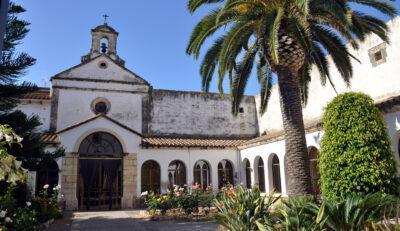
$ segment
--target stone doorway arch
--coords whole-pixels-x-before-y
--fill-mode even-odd
[[[78,189],[78,205],[80,210],[105,210],[120,209],[123,189],[123,178],[122,167],[123,149],[121,144],[117,138],[110,134],[105,132],[96,132],[86,137],[81,143],[78,150],[79,158]]]

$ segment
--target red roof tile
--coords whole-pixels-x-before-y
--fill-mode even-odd
[[[165,138],[151,137],[142,139],[142,146],[146,148],[151,147],[187,147],[210,148],[221,148],[236,147],[244,143],[247,140],[239,139],[204,139],[198,138],[200,139],[188,138]]]
[[[26,94],[23,98],[25,99],[29,99],[44,100],[50,100],[51,98],[50,94],[50,90],[48,89],[40,89],[40,90]]]
[[[60,143],[58,135],[53,133],[44,133],[40,135],[40,142],[47,144],[58,144]]]

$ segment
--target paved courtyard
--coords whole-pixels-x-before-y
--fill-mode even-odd
[[[76,212],[69,214],[62,220],[57,221],[50,227],[50,231],[105,231],[115,230],[122,231],[132,230],[139,231],[184,231],[188,230],[193,231],[213,231],[217,230],[217,225],[209,222],[189,222],[167,221],[150,221],[144,211],[108,211],[106,212]]]

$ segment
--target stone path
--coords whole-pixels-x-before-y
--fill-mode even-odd
[[[118,211],[96,212],[77,212],[67,215],[67,218],[60,221],[56,221],[48,230],[53,231],[109,231],[113,230],[122,231],[132,230],[137,231],[187,231],[185,230],[194,231],[213,231],[217,230],[217,225],[209,222],[187,222],[165,221],[149,221],[149,220],[144,211],[138,211]]]

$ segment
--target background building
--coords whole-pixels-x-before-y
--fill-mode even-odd
[[[220,94],[152,89],[150,83],[124,67],[125,62],[117,53],[118,32],[105,23],[92,30],[92,44],[89,54],[82,57],[81,63],[56,75],[51,78],[51,88],[28,94],[18,107],[26,113],[39,115],[42,121],[42,142],[48,143],[48,148],[65,147],[66,156],[58,160],[54,167],[52,181],[61,185],[68,209],[113,209],[134,207],[136,198],[145,190],[164,192],[174,185],[186,186],[198,183],[203,187],[218,188],[226,184],[241,184],[251,187],[257,185],[266,193],[274,189],[277,193],[286,194],[286,182],[285,153],[282,124],[277,89],[274,90],[266,112],[262,117],[258,111],[258,96],[246,96],[242,102],[239,115],[235,117],[230,113],[231,103],[228,95],[220,98]],[[373,97],[385,116],[396,159],[400,162],[398,147],[400,124],[400,81],[396,73],[400,73],[400,19],[396,18],[388,23],[391,30],[391,45],[384,43],[374,35],[368,38],[358,51],[350,50],[361,62],[354,61],[354,76],[350,88],[341,80],[336,70],[332,70],[337,92],[361,91]],[[317,164],[319,144],[322,135],[321,118],[324,107],[336,94],[331,86],[321,86],[316,69],[310,86],[309,103],[304,109],[304,115],[314,188],[318,194],[318,179]],[[30,184],[35,184],[37,176],[32,175]]]

